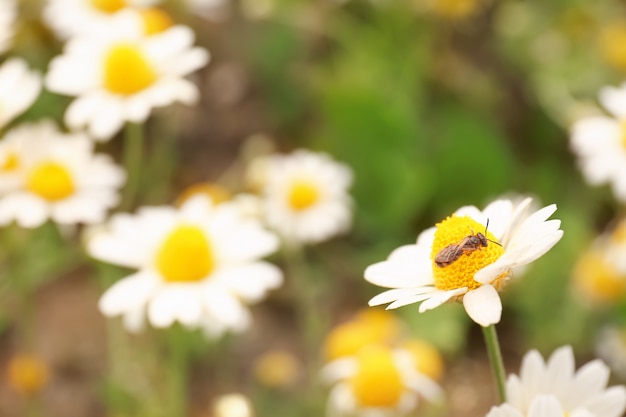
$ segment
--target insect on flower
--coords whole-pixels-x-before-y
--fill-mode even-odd
[[[442,268],[450,265],[460,258],[464,254],[469,254],[483,247],[487,247],[489,241],[500,246],[502,245],[498,242],[487,238],[486,235],[489,221],[487,221],[484,234],[479,232],[478,233],[467,236],[458,242],[449,245],[440,250],[435,256],[434,261],[437,266]]]

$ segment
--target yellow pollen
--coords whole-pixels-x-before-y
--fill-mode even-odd
[[[382,346],[372,345],[359,351],[356,357],[358,368],[357,372],[347,381],[358,404],[365,407],[391,407],[397,404],[404,390],[404,385],[399,370],[394,361],[393,355],[391,350]]]
[[[451,290],[466,287],[470,290],[478,288],[481,284],[474,280],[475,273],[486,266],[496,261],[504,252],[503,247],[495,243],[496,239],[488,230],[485,234],[485,226],[466,216],[461,217],[454,215],[447,218],[437,225],[432,248],[431,256],[436,288],[442,290]],[[488,240],[487,248],[482,246],[475,250],[461,255],[444,268],[439,266],[433,261],[439,252],[450,245],[460,245],[466,237],[477,234],[478,233],[484,234]]]
[[[9,152],[4,155],[4,160],[0,166],[0,171],[9,172],[17,170],[21,166],[19,155],[13,152]]]
[[[308,179],[297,179],[291,183],[291,186],[288,195],[288,203],[291,208],[296,211],[300,211],[305,210],[317,203],[320,197],[320,191],[316,183]]]
[[[29,172],[26,179],[26,189],[49,201],[57,201],[66,198],[75,192],[75,185],[71,174],[65,166],[56,162],[49,161],[42,163]]]
[[[126,0],[90,0],[93,7],[105,13],[109,13],[111,14],[116,12],[126,7]]]
[[[131,95],[143,90],[153,84],[157,79],[157,74],[152,65],[138,46],[130,43],[122,43],[114,46],[109,50],[104,61],[104,85],[107,90],[116,94],[125,95]]]
[[[152,35],[163,32],[172,26],[173,22],[169,15],[164,11],[158,8],[145,8],[140,11],[143,21],[144,27],[144,31],[146,35]]]
[[[204,231],[197,226],[189,225],[180,225],[174,229],[164,241],[157,253],[156,260],[156,265],[164,280],[170,282],[196,282],[205,279],[213,270],[215,266],[215,261],[211,246]]]

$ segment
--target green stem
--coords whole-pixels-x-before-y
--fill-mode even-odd
[[[484,337],[488,353],[489,358],[494,375],[496,379],[500,403],[506,402],[506,382],[505,369],[496,331],[495,325],[492,324],[486,327],[482,327]]]
[[[187,349],[184,331],[178,325],[174,325],[168,334],[170,351],[169,356],[168,395],[168,402],[167,407],[170,411],[166,415],[183,417],[188,415],[188,408],[187,401],[188,395],[187,388],[188,378],[189,350]]]
[[[124,166],[128,177],[126,186],[124,190],[122,202],[119,208],[123,211],[128,211],[132,209],[139,189],[141,168],[142,164],[144,140],[143,139],[144,133],[142,124],[132,123],[127,123],[125,130],[123,157]]]

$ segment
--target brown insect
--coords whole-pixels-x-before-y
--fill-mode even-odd
[[[499,243],[490,239],[486,238],[487,229],[489,221],[487,223],[484,234],[479,232],[478,233],[467,236],[458,242],[449,245],[440,250],[435,256],[434,261],[437,266],[442,268],[450,265],[459,259],[464,254],[469,254],[483,247],[487,247],[489,242],[491,242],[501,246]]]

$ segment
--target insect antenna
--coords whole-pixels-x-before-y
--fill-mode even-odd
[[[487,219],[485,230],[484,234],[486,239],[490,242],[491,242],[500,246],[502,246],[501,243],[498,242],[487,238],[487,232],[489,223],[489,219]]]

